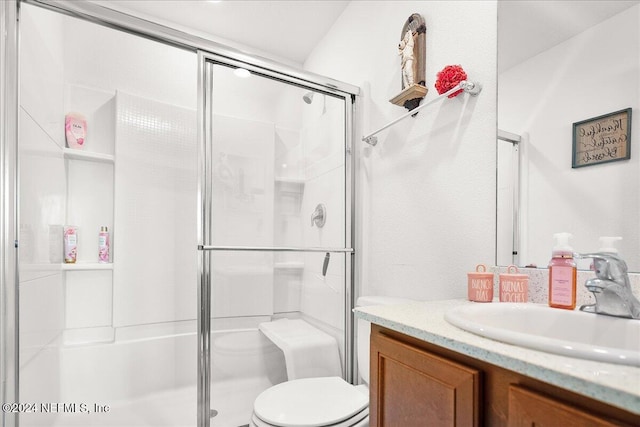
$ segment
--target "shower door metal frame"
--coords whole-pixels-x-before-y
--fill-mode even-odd
[[[356,240],[355,231],[355,159],[353,144],[355,139],[354,124],[357,93],[342,90],[332,84],[323,83],[307,76],[304,80],[300,78],[299,72],[293,75],[258,64],[201,51],[198,55],[198,110],[199,174],[198,193],[199,239],[198,250],[202,252],[199,261],[198,315],[198,427],[209,427],[211,414],[210,386],[211,382],[210,350],[211,318],[211,256],[217,251],[276,252],[322,252],[343,253],[348,256],[345,262],[344,340],[345,346],[343,361],[345,379],[352,383],[356,382],[354,363],[354,320],[352,310],[355,302],[356,280],[355,260],[356,252],[353,247]],[[345,189],[345,244],[343,248],[329,247],[269,247],[227,246],[213,245],[212,222],[213,186],[213,166],[212,151],[214,130],[212,121],[213,115],[212,103],[214,96],[213,68],[215,64],[237,68],[244,68],[255,74],[284,83],[321,92],[345,100],[345,128],[344,141],[345,175],[344,179]]]
[[[19,41],[19,25],[18,21],[19,7],[17,0],[1,1],[0,8],[0,193],[0,362],[0,399],[1,403],[18,402],[19,397],[19,331],[18,222],[18,185],[17,156],[19,93],[19,67],[18,63]],[[3,411],[0,417],[2,427],[18,426],[18,414]]]
[[[300,86],[343,97],[346,103],[345,125],[346,155],[349,160],[345,165],[346,205],[351,221],[347,223],[346,237],[348,242],[356,242],[355,215],[356,162],[354,150],[356,110],[360,100],[360,89],[356,86],[264,58],[259,55],[232,48],[208,39],[93,3],[68,0],[9,0],[2,3],[2,17],[8,37],[2,39],[4,49],[2,84],[6,91],[1,94],[3,111],[0,120],[3,132],[0,136],[0,147],[2,154],[0,168],[3,196],[0,205],[0,260],[4,270],[0,280],[0,291],[4,300],[1,315],[0,333],[4,341],[0,347],[3,352],[2,373],[6,375],[7,382],[2,384],[2,399],[18,399],[19,381],[19,370],[18,319],[19,313],[18,242],[18,195],[17,151],[18,131],[18,55],[19,49],[18,32],[20,4],[24,3],[40,7],[134,35],[196,53],[202,58],[218,58],[228,64],[242,64],[243,68],[252,69],[262,74]],[[345,274],[347,281],[345,312],[345,330],[348,338],[345,343],[345,376],[351,383],[355,381],[353,342],[353,315],[352,311],[358,277],[354,266],[360,266],[359,253],[350,248],[345,248],[344,253],[351,253]],[[207,294],[197,296],[201,298],[208,296],[209,288],[201,289],[203,283],[209,283],[209,272],[200,269],[199,292],[204,290]],[[211,252],[200,239],[201,265],[207,265]],[[17,425],[19,418],[3,418],[3,427]],[[198,411],[198,426],[209,427],[209,417],[199,420],[202,412]],[[203,97],[202,74],[199,71],[198,96]],[[7,338],[15,345],[5,347]],[[202,215],[202,205],[199,205],[198,216]],[[204,385],[200,374],[198,386]],[[202,230],[198,230],[199,240],[202,235]],[[198,311],[199,322],[203,313]],[[201,122],[198,133],[202,132]],[[204,349],[205,342],[199,344]],[[203,216],[198,223],[202,224]]]

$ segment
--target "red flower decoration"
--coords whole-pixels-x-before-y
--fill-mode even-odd
[[[460,65],[449,65],[439,72],[437,74],[437,79],[435,83],[435,87],[439,94],[442,94],[452,89],[462,81],[467,80],[467,75]],[[464,91],[462,89],[449,95],[448,98],[452,98]]]

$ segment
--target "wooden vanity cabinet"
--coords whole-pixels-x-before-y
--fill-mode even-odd
[[[572,427],[613,427],[621,425],[596,415],[591,414],[584,410],[521,387],[512,384],[509,388],[509,397],[508,410],[509,418],[508,427],[553,426]]]
[[[581,427],[640,426],[640,416],[595,400],[423,341],[374,324],[371,332],[370,371],[370,427],[463,427],[472,426],[501,427]]]
[[[479,397],[480,375],[479,371],[435,355],[402,341],[372,330],[371,341],[370,426],[401,427],[428,425],[425,420],[434,426],[479,426]]]

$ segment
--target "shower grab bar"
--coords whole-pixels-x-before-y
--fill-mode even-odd
[[[202,245],[198,245],[198,250],[203,251],[243,251],[266,252],[321,252],[326,253],[330,252],[335,253],[354,253],[354,248],[325,248],[313,247],[309,248],[293,247],[258,247],[236,246],[222,246]]]
[[[414,116],[418,111],[455,92],[462,89],[465,92],[473,96],[477,96],[481,92],[482,88],[481,84],[468,81],[462,81],[457,85],[448,91],[429,101],[413,109],[383,126],[377,130],[363,137],[361,140],[373,146],[377,144],[377,138],[373,136],[393,125],[410,116]]]

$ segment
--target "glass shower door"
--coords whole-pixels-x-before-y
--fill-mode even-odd
[[[20,332],[19,401],[37,404],[29,413],[20,413],[20,426],[193,426],[196,391],[196,302],[197,260],[195,256],[197,185],[197,55],[192,52],[32,5],[20,4],[20,17],[19,200],[19,314]],[[88,125],[83,149],[68,148],[65,139],[65,116],[72,111],[83,115]],[[63,229],[73,226],[77,232],[75,262],[65,262],[63,252]],[[98,234],[103,225],[112,233],[108,263],[98,257]]]
[[[346,378],[351,374],[350,353],[352,266],[351,157],[348,151],[352,98],[328,88],[300,81],[289,76],[201,54],[202,107],[201,126],[201,267],[199,305],[199,373],[198,426],[248,425],[255,398],[268,387],[291,378],[282,349],[262,332],[264,325],[282,319],[300,319],[323,333],[334,337],[340,358],[339,374]]]

